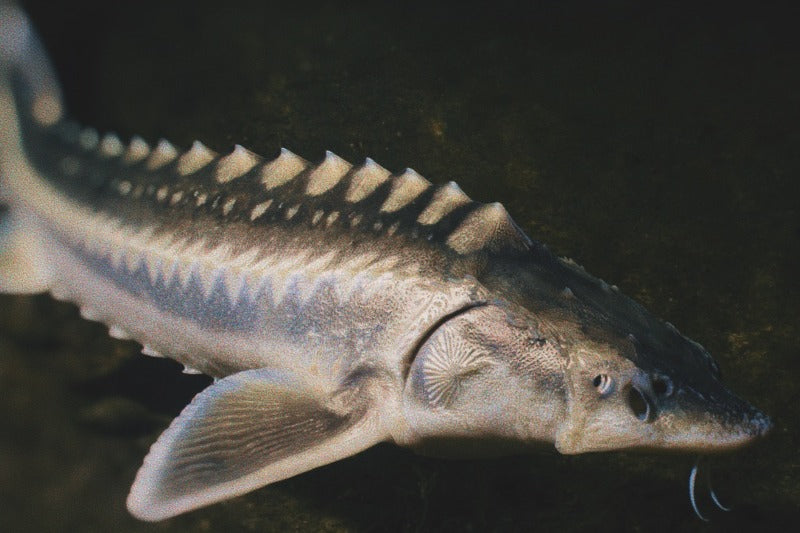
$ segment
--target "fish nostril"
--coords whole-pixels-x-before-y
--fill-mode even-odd
[[[650,415],[651,411],[649,403],[640,391],[635,387],[630,387],[627,394],[628,405],[635,416],[640,420],[645,422],[650,421]]]
[[[651,383],[653,391],[656,395],[661,396],[668,397],[672,395],[673,391],[673,386],[672,381],[667,376],[657,375],[652,377]]]

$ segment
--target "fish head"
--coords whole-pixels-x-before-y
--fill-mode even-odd
[[[769,418],[745,400],[741,399],[723,384],[718,365],[707,351],[698,344],[684,337],[668,324],[649,325],[649,330],[642,333],[642,340],[631,334],[601,332],[584,324],[573,328],[575,335],[562,344],[567,363],[565,373],[566,415],[556,435],[555,444],[559,451],[566,454],[629,449],[699,453],[703,454],[736,449],[746,445],[767,433],[772,426]]]
[[[704,347],[683,335],[671,324],[656,317],[617,288],[591,275],[571,260],[556,257],[540,245],[530,258],[504,264],[483,280],[495,292],[518,306],[520,319],[531,323],[542,338],[557,349],[563,360],[564,410],[553,439],[556,449],[565,454],[632,449],[703,454],[740,448],[766,434],[773,425],[766,415],[731,391],[723,382],[718,364]]]
[[[537,288],[518,300],[496,300],[444,321],[422,344],[410,366],[403,397],[407,421],[416,440],[454,440],[461,447],[475,448],[478,442],[531,444],[551,441],[562,454],[635,449],[703,454],[740,448],[766,434],[772,425],[768,417],[723,384],[718,364],[703,347],[679,333],[675,327],[654,317],[638,304],[594,278],[582,274],[569,278],[572,269],[549,284],[540,278],[530,285]],[[523,281],[497,290],[510,294],[526,284],[520,276]],[[560,288],[566,280],[574,287],[565,299]]]

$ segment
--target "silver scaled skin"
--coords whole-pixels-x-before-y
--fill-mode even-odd
[[[626,449],[676,450],[702,454],[741,447],[769,431],[770,419],[722,385],[717,365],[707,351],[604,282],[525,236],[501,205],[474,202],[453,183],[436,187],[410,169],[395,175],[370,160],[355,166],[331,153],[314,165],[286,150],[268,161],[239,146],[223,156],[198,143],[183,151],[162,140],[152,147],[137,137],[127,143],[66,120],[57,83],[27,17],[20,9],[0,2],[0,203],[6,206],[0,228],[0,292],[49,294],[77,304],[86,318],[106,323],[112,336],[137,340],[147,355],[168,357],[216,379],[172,423],[150,450],[132,486],[127,507],[139,519],[156,521],[225,499],[349,456],[385,440],[444,457],[510,452],[550,444],[563,454]]]

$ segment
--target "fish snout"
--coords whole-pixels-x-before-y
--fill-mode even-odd
[[[742,448],[767,435],[773,427],[773,423],[767,415],[720,384],[714,391],[701,393],[691,388],[677,390],[673,401],[664,405],[664,419],[663,429],[666,439],[677,448],[705,453],[722,452]]]
[[[643,424],[642,429],[653,438],[652,444],[643,446],[669,450],[711,453],[741,448],[767,435],[773,427],[771,419],[761,411],[729,390],[718,379],[691,386],[675,382],[671,377],[665,374],[637,369],[621,387],[625,403],[633,416]]]
[[[773,430],[774,425],[770,417],[757,409],[753,408],[755,412],[749,419],[750,432],[754,438],[764,437]]]

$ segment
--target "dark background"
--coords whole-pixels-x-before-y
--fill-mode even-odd
[[[770,414],[777,424],[770,438],[747,450],[708,461],[719,495],[735,509],[730,513],[714,512],[702,487],[699,503],[714,520],[707,526],[691,514],[685,481],[694,457],[614,453],[572,457],[544,454],[490,460],[450,461],[424,458],[387,445],[224,503],[156,525],[134,521],[125,511],[124,500],[138,465],[156,436],[208,380],[180,374],[178,365],[139,356],[137,344],[109,340],[103,327],[80,320],[75,307],[42,297],[0,297],[0,531],[436,531],[775,530],[800,522],[798,325],[800,222],[797,198],[800,84],[796,10],[775,3],[736,7],[729,3],[590,2],[406,5],[312,2],[300,6],[259,2],[29,2],[25,3],[55,61],[71,113],[82,123],[154,141],[163,136],[186,148],[195,137],[220,152],[240,143],[268,157],[284,146],[313,161],[330,149],[354,163],[369,155],[394,172],[411,166],[437,184],[453,179],[477,201],[502,201],[528,234],[614,284],[711,350],[731,387]]]

